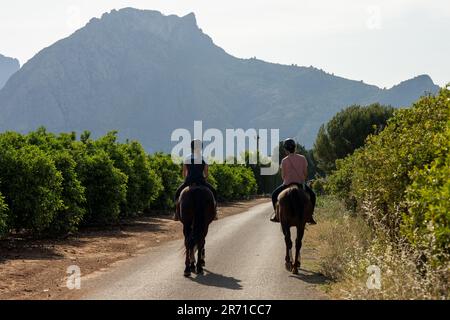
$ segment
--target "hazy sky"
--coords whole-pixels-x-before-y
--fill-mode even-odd
[[[184,15],[191,12],[195,12],[199,27],[230,54],[243,58],[256,57],[267,61],[287,64],[312,65],[334,74],[383,87],[389,87],[403,80],[425,73],[430,75],[437,84],[442,85],[450,81],[450,0],[340,0],[144,0],[125,1],[115,0],[0,0],[0,53],[18,58],[22,64],[39,51],[83,26],[93,17],[100,17],[102,13],[125,7],[158,10],[165,14]]]

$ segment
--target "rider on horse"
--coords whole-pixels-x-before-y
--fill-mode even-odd
[[[283,184],[276,188],[272,194],[272,201],[275,212],[279,194],[284,190],[290,186],[288,185],[297,184],[301,188],[308,192],[314,209],[316,201],[316,196],[312,189],[305,183],[308,176],[308,170],[307,172],[308,164],[307,159],[302,155],[295,153],[296,149],[296,142],[292,139],[287,139],[284,143],[284,149],[289,153],[281,162],[281,175],[283,180]],[[270,220],[273,222],[280,222],[276,212]],[[316,224],[312,216],[306,221],[311,224]]]
[[[180,185],[176,192],[175,197],[176,209],[175,216],[174,220],[179,222],[180,218],[179,197],[181,193],[185,188],[194,184],[199,185],[205,186],[210,189],[213,194],[217,207],[217,193],[214,187],[205,180],[208,178],[208,165],[202,156],[202,143],[199,139],[191,141],[191,150],[192,154],[187,157],[184,161],[183,166],[183,176],[185,179],[184,183]]]

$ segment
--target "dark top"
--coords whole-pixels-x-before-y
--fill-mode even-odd
[[[206,181],[204,176],[203,173],[206,163],[202,157],[201,162],[202,163],[195,163],[195,159],[193,155],[191,155],[191,157],[186,159],[184,163],[187,167],[188,171],[188,173],[185,179],[185,183],[189,184],[196,183],[202,184]]]

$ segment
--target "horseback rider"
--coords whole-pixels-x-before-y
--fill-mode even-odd
[[[216,210],[217,208],[217,193],[215,189],[212,185],[207,182],[208,174],[208,165],[205,161],[202,155],[202,142],[197,139],[191,142],[191,150],[192,154],[185,158],[183,165],[183,169],[182,173],[185,180],[178,188],[175,195],[176,210],[174,220],[179,222],[180,218],[179,198],[181,193],[185,188],[194,184],[199,185],[205,186],[210,189],[213,194],[215,202]]]
[[[290,186],[288,185],[296,184],[307,192],[309,193],[314,211],[316,200],[316,196],[312,189],[305,183],[308,176],[308,163],[306,158],[302,155],[296,153],[296,142],[292,139],[286,139],[284,142],[284,149],[289,153],[281,162],[281,175],[284,182],[272,192],[272,201],[275,212],[279,194],[284,190]],[[280,222],[276,212],[270,220],[273,222]],[[312,216],[311,216],[307,222],[311,224],[316,224]]]

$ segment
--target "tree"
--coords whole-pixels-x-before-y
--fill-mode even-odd
[[[318,168],[328,173],[336,169],[335,160],[342,159],[364,145],[365,140],[369,135],[378,133],[382,131],[386,125],[388,119],[392,117],[394,109],[388,106],[383,106],[379,104],[373,104],[366,107],[355,105],[349,107],[336,114],[327,124],[320,127],[314,146],[313,153],[316,160]]]

